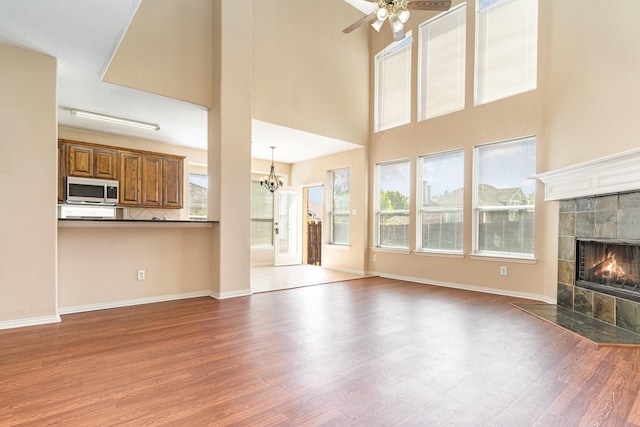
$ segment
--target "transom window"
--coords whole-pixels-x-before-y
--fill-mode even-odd
[[[411,53],[412,37],[408,32],[406,37],[402,41],[393,43],[375,56],[375,83],[374,106],[374,131],[381,131],[409,123],[411,119]]]
[[[446,13],[438,16],[420,25],[419,34],[419,71],[418,90],[419,94],[418,111],[418,120],[424,120],[464,109],[465,101],[465,63],[466,41],[466,5],[462,4]]]
[[[477,0],[476,29],[476,71],[475,75],[476,105],[483,104],[535,89],[537,85],[538,0]]]

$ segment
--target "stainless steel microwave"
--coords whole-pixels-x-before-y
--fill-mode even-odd
[[[108,180],[91,178],[71,177],[67,177],[66,188],[66,202],[70,204],[105,205],[115,206],[118,202],[118,189],[119,191],[118,181],[114,180]]]

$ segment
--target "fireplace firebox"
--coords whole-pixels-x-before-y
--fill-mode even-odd
[[[640,241],[629,241],[594,239],[576,239],[576,286],[611,295],[640,302]]]

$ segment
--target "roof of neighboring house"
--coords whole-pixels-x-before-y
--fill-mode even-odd
[[[480,184],[478,197],[480,205],[491,206],[506,206],[511,205],[513,200],[525,202],[527,200],[526,196],[520,187],[497,188],[493,186],[485,184]],[[426,204],[427,207],[449,207],[460,206],[464,196],[464,189],[460,188],[440,195],[432,197]]]

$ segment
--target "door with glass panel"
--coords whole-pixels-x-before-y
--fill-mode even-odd
[[[282,187],[275,192],[276,212],[274,227],[274,235],[275,265],[293,265],[302,263],[302,192],[300,187]]]

